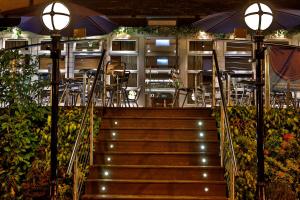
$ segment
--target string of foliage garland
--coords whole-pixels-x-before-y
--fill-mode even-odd
[[[264,119],[265,127],[265,163],[266,191],[267,199],[274,200],[294,200],[300,197],[300,139],[300,116],[299,110],[289,109],[271,109],[265,113]],[[251,200],[255,198],[256,178],[256,123],[256,116],[255,107],[230,107],[228,110],[229,114],[230,126],[232,134],[234,148],[236,155],[238,167],[238,171],[235,182],[235,196],[237,200]],[[220,112],[216,109],[215,115],[219,122],[220,116]],[[229,148],[224,151],[229,152]],[[226,172],[226,176],[229,176],[228,172]]]
[[[33,78],[37,71],[37,62],[34,57],[19,54],[18,51],[8,51],[0,53],[0,102],[5,108],[0,108],[0,199],[9,200],[32,198],[41,198],[49,196],[50,162],[50,135],[51,115],[50,108],[41,106],[37,100],[42,93],[44,86],[49,86],[49,81],[34,80]],[[59,109],[58,134],[58,150],[59,174],[58,190],[60,199],[72,199],[72,179],[65,174],[75,140],[76,134],[79,130],[82,108]],[[99,120],[95,119],[94,129],[96,134],[99,126]]]
[[[131,35],[144,35],[163,36],[178,36],[195,37],[200,30],[199,28],[188,26],[177,27],[175,26],[148,26],[144,27],[121,27],[113,31],[113,34],[121,34],[123,33]]]
[[[203,30],[197,27],[187,26],[179,26],[181,27],[173,26],[146,26],[144,27],[120,27],[112,32],[114,34],[120,34],[137,35],[141,35],[162,36],[173,36],[184,37],[197,38],[198,33]],[[266,35],[278,35],[278,34],[282,35],[286,37],[289,37],[300,32],[299,26],[289,31],[285,30],[279,30],[273,31],[267,30],[263,33]],[[213,39],[230,39],[230,33],[224,34],[226,33],[210,33]],[[254,35],[255,33],[254,31],[250,31],[249,34]]]

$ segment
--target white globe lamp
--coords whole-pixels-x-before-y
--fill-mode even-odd
[[[254,3],[247,8],[244,15],[245,22],[250,29],[257,31],[265,30],[272,24],[273,18],[273,14],[271,8],[266,5],[262,3]]]
[[[70,22],[70,12],[68,8],[62,3],[58,2],[55,2],[51,3],[45,7],[42,13],[42,20],[44,25],[51,31],[60,31],[68,26]]]

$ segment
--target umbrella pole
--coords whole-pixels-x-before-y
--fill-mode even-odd
[[[254,36],[256,47],[255,53],[256,59],[256,119],[257,123],[256,125],[257,153],[257,172],[256,195],[256,200],[265,200],[265,181],[264,170],[265,172],[264,165],[264,121],[263,94],[263,88],[264,84],[262,76],[262,62],[264,58],[264,53],[263,42],[264,36],[260,34],[258,34]]]

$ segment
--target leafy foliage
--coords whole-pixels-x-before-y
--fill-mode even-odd
[[[7,200],[23,199],[29,197],[40,197],[44,200],[45,194],[49,197],[50,161],[50,133],[51,117],[50,108],[40,106],[36,100],[39,93],[47,83],[37,80],[33,80],[37,67],[34,58],[29,56],[19,55],[17,51],[9,51],[0,53],[0,102],[5,108],[0,109],[0,185],[0,199]],[[67,109],[60,109],[59,113],[58,130],[58,141],[59,183],[58,191],[61,199],[71,199],[72,180],[65,174],[76,135],[79,129],[82,112],[82,108],[69,108]],[[99,126],[99,120],[96,120],[94,128]],[[97,133],[97,129],[93,132]]]
[[[281,196],[276,192],[281,191],[281,195],[285,195],[286,198],[290,197],[296,199],[296,195],[300,196],[300,184],[299,180],[300,174],[300,134],[299,111],[287,109],[272,109],[265,113],[264,123],[265,125],[265,171],[267,186],[268,199],[280,199],[280,197],[275,197],[274,195]],[[254,107],[231,107],[229,110],[230,126],[233,136],[233,140],[238,166],[238,174],[235,183],[236,199],[245,199],[249,200],[254,199],[256,184],[256,127],[256,115]],[[286,185],[285,189],[283,189],[282,185]],[[220,116],[217,112],[216,117]]]

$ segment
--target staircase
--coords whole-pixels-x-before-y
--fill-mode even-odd
[[[86,181],[85,192],[81,199],[88,200],[95,199],[118,200],[169,200],[173,199],[182,200],[189,199],[212,200],[226,200],[226,183],[224,180],[224,169],[220,166],[219,149],[219,145],[215,120],[211,115],[211,109],[186,108],[182,109],[150,108],[106,108],[104,111],[99,136],[95,143],[94,164],[90,169],[89,177]]]

